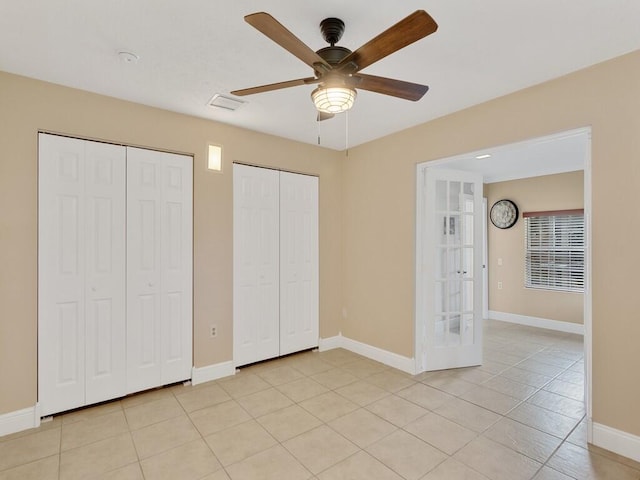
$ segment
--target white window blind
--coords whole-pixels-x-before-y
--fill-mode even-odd
[[[584,219],[583,210],[569,210],[567,211],[541,212],[525,212],[525,249],[526,253],[525,266],[525,287],[575,292],[584,292]]]

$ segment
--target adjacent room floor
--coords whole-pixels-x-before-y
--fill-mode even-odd
[[[342,349],[323,352],[307,352],[245,368],[235,376],[196,386],[173,386],[61,415],[33,430],[0,438],[0,479],[212,479],[352,479],[493,480],[640,479],[640,464],[594,447],[587,448],[583,398],[583,345],[579,336],[491,321],[485,323],[485,364],[480,367],[423,374],[413,377]]]

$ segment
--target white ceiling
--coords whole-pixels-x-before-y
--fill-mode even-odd
[[[636,0],[545,0],[527,1],[501,0],[417,1],[325,0],[313,2],[294,0],[244,0],[240,1],[202,0],[0,0],[0,70],[218,121],[313,144],[320,138],[322,146],[342,150],[447,114],[640,48],[640,2]],[[346,23],[346,31],[340,44],[353,50],[417,9],[426,9],[440,26],[437,32],[365,69],[367,73],[430,85],[430,91],[417,103],[361,91],[351,112],[319,124],[309,95],[314,86],[303,86],[245,97],[248,102],[235,112],[209,107],[208,102],[215,93],[227,94],[232,90],[310,76],[310,68],[243,21],[243,15],[266,10],[314,50],[325,47],[317,25],[324,17],[337,16]],[[116,53],[123,49],[141,56],[136,65],[122,63]]]
[[[471,152],[453,157],[429,162],[429,166],[436,168],[452,169],[472,172],[482,174],[484,184],[581,170],[585,169],[590,147],[590,131],[587,127],[515,143],[494,147],[481,151]]]

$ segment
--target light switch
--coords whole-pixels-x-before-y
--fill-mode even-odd
[[[498,266],[502,266],[503,265],[503,261],[502,258],[498,258],[497,262]]]

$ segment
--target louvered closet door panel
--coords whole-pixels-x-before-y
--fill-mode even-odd
[[[85,234],[86,263],[84,288],[85,294],[86,330],[85,341],[86,375],[86,403],[90,404],[122,396],[126,393],[126,324],[125,299],[125,147],[95,142],[85,142],[86,155]]]
[[[234,197],[234,363],[239,366],[279,356],[279,209],[279,175],[278,171],[235,164],[233,169]]]
[[[283,355],[317,346],[319,334],[318,297],[318,177],[281,172],[280,177],[280,354]]]
[[[157,161],[155,152],[130,148],[127,151],[127,392],[134,392],[161,385],[162,369],[161,340],[161,325],[160,321],[161,309],[161,234],[162,200],[161,196],[162,174],[162,163]]]
[[[191,378],[192,358],[192,201],[192,157],[165,153],[156,154],[158,160],[162,159],[161,235],[161,309],[162,385]]]
[[[38,275],[38,337],[39,351],[38,362],[39,400],[43,416],[85,405],[85,366],[84,347],[85,329],[84,272],[85,268],[84,245],[85,218],[84,213],[84,201],[85,149],[84,142],[63,137],[40,134],[39,138]]]

